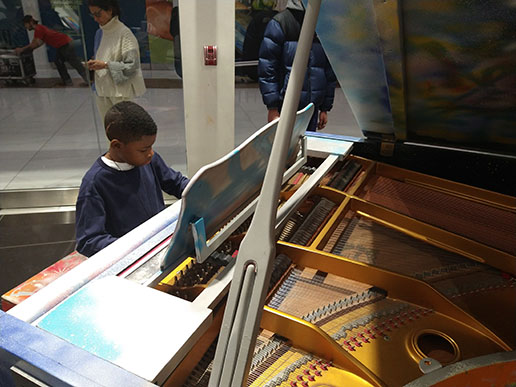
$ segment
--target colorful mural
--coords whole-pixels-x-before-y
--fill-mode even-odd
[[[380,44],[382,48],[383,58],[386,70],[386,76],[389,89],[389,94],[396,139],[402,140],[406,140],[406,128],[405,91],[403,68],[403,58],[400,35],[399,10],[399,4],[398,0],[393,0],[386,2],[382,0],[375,0],[374,5],[377,26],[379,33]]]
[[[514,152],[516,141],[514,126],[516,119],[516,5],[513,0],[503,0],[495,2],[452,0],[444,2],[429,0],[406,2],[372,0],[368,1],[349,1],[329,0],[322,3],[317,30],[341,85],[362,130],[366,132],[388,133],[393,123],[396,139],[502,151]]]
[[[46,286],[84,261],[86,257],[74,251],[29,279],[3,295],[2,296],[2,310],[6,311],[22,302]]]
[[[335,0],[327,0],[322,3],[316,30],[351,108],[360,127],[364,132],[387,133],[393,133],[393,126],[390,101],[384,59],[372,1],[354,0],[347,1]]]
[[[444,2],[422,0],[415,2],[405,2],[402,14],[403,20],[407,91],[407,119],[410,137],[417,139],[445,139],[450,142],[471,144],[475,146],[512,150],[516,144],[516,72],[516,3],[511,0],[501,0],[496,2],[451,0]]]

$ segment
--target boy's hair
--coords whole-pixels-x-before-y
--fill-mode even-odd
[[[120,16],[120,7],[118,1],[119,0],[87,0],[87,5],[90,6],[95,6],[106,11],[111,10],[112,12],[112,16]]]
[[[22,20],[24,25],[29,23],[32,22],[36,23],[37,25],[38,21],[33,18],[32,15],[25,15]]]
[[[149,136],[157,134],[157,125],[149,114],[142,107],[135,103],[130,101],[124,101],[114,105],[107,111],[104,120],[106,135],[109,140],[117,139],[123,143],[127,143],[140,140],[144,136]]]

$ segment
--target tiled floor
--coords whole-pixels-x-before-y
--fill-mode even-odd
[[[64,187],[78,187],[84,173],[108,145],[89,89],[77,87],[58,88],[2,87],[0,91],[0,190]],[[135,100],[149,111],[159,125],[158,138],[155,148],[172,167],[186,173],[185,133],[182,89],[157,89],[149,88],[144,96]],[[259,90],[254,83],[235,89],[235,140],[237,145],[266,123],[266,110],[262,102]],[[329,116],[329,123],[325,132],[361,137],[361,133],[351,113],[341,89],[337,89],[334,107]]]

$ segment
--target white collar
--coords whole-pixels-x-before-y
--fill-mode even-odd
[[[99,27],[105,32],[110,31],[114,29],[115,29],[118,24],[119,20],[118,16],[113,16],[111,20],[106,23],[105,25]]]
[[[116,170],[119,171],[126,171],[130,170],[134,168],[134,165],[122,162],[116,162],[107,158],[104,156],[100,157],[104,163],[111,168]]]

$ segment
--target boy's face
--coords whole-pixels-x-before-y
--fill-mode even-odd
[[[30,31],[34,30],[34,26],[33,26],[32,22],[27,22],[29,23],[24,23],[25,28]]]
[[[142,136],[139,140],[126,143],[119,142],[118,140],[112,140],[117,142],[114,146],[117,151],[117,155],[120,160],[116,160],[136,166],[142,166],[150,163],[154,154],[152,147],[156,139],[156,135],[150,135],[148,136]]]

